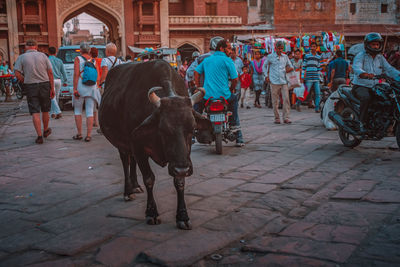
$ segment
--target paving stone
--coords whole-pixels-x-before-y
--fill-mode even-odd
[[[298,175],[304,171],[303,169],[289,169],[284,167],[280,167],[280,168],[274,170],[268,173],[253,180],[251,181],[253,182],[260,183],[275,184],[279,184],[284,182]]]
[[[162,220],[160,225],[149,225],[144,222],[137,225],[135,225],[124,231],[118,235],[131,238],[136,238],[150,241],[160,243],[182,233],[182,230],[178,229],[175,224],[166,223]]]
[[[75,267],[76,265],[72,260],[68,259],[59,259],[61,260],[49,261],[42,262],[35,264],[29,265],[29,267]]]
[[[189,231],[183,231],[175,237],[161,244],[145,250],[138,256],[137,261],[144,261],[162,265],[173,266],[187,266],[195,262],[214,251],[222,248],[240,237],[242,235],[229,232],[216,231],[212,231],[201,228],[199,228]]]
[[[277,190],[269,192],[265,194],[261,197],[255,200],[248,204],[249,207],[269,209],[273,211],[278,211],[284,213],[288,213],[293,209],[300,206],[301,202],[302,202],[306,199],[311,196],[311,193],[306,192],[294,189],[286,189],[284,190]]]
[[[334,199],[360,199],[365,195],[375,186],[377,182],[369,180],[359,180],[352,183],[347,186],[341,191],[332,197]]]
[[[93,224],[78,228],[79,229],[74,228],[55,237],[40,243],[33,245],[34,248],[61,255],[66,255],[71,256],[84,251],[89,248],[99,244],[110,238],[114,235],[132,226],[136,222],[129,220],[123,219],[107,218],[107,221],[103,221],[99,224],[97,219],[93,218]]]
[[[18,233],[26,231],[28,229],[32,229],[36,227],[36,223],[34,222],[30,222],[19,219],[15,219],[17,220],[11,220],[3,224],[0,228],[0,238],[2,238]]]
[[[290,188],[302,190],[311,190],[315,191],[333,179],[336,175],[331,173],[315,172],[306,172],[294,178],[282,185],[281,188]]]
[[[371,192],[364,197],[363,200],[365,200],[378,203],[400,203],[400,192],[397,190],[376,189]]]
[[[340,263],[344,263],[350,256],[356,248],[356,246],[339,243],[330,243],[315,241],[307,239],[290,237],[263,237],[252,241],[243,247],[243,251],[248,251],[266,253],[286,253],[326,260],[329,260]]]
[[[40,212],[34,213],[25,216],[22,218],[38,222],[46,222],[72,214],[77,212],[89,206],[108,198],[115,196],[121,195],[122,199],[122,189],[120,184],[114,185],[97,188],[92,191],[75,198],[66,201]]]
[[[278,214],[271,212],[267,210],[251,208],[241,208],[238,210],[230,213],[222,217],[219,217],[210,221],[203,225],[204,228],[216,231],[226,231],[238,233],[249,233],[253,232],[257,230],[266,224],[270,221],[278,216]]]
[[[337,225],[332,225],[320,224],[304,222],[300,221],[288,226],[285,230],[280,233],[280,235],[284,236],[299,237],[308,238],[319,241],[333,242],[354,244],[359,245],[363,239],[364,240],[367,234],[367,229],[357,227],[353,227]]]
[[[291,210],[288,214],[289,217],[297,219],[304,218],[310,211],[307,207],[301,206],[302,207],[297,207]]]
[[[36,263],[44,261],[52,260],[57,258],[57,256],[52,254],[47,253],[44,251],[30,250],[25,252],[11,255],[10,256],[3,259],[1,259],[0,264],[1,267],[7,267],[12,266],[14,267],[25,266]]]
[[[156,245],[156,243],[139,239],[133,238],[123,237],[119,237],[104,245],[100,249],[96,256],[96,261],[97,261],[106,266],[125,266],[131,263],[135,259],[138,254],[148,248]]]
[[[331,203],[326,203],[321,206],[315,211],[311,212],[310,214],[305,217],[305,221],[309,222],[313,222],[325,224],[338,224],[352,226],[367,226],[382,222],[387,216],[396,210],[397,206],[395,205],[383,205],[368,203],[361,203],[357,202],[351,203],[337,203],[329,202]]]
[[[240,180],[250,180],[256,177],[258,175],[254,173],[253,173],[237,171],[233,171],[235,172],[232,172],[225,174],[222,175],[223,178],[242,179]]]
[[[366,246],[359,254],[359,256],[363,258],[379,260],[389,262],[393,264],[395,263],[398,265],[400,262],[400,253],[399,255],[400,248],[400,244],[390,244],[378,243],[374,243],[374,244]]]
[[[247,183],[245,184],[240,186],[235,190],[240,191],[245,191],[259,193],[266,193],[275,189],[276,187],[276,185],[265,184],[259,183]]]
[[[272,254],[272,253],[267,255],[260,258],[257,258],[253,264],[253,266],[296,266],[325,267],[336,267],[337,265],[333,263],[309,258],[295,256],[291,256]]]
[[[234,179],[230,179],[214,178],[194,185],[190,187],[186,190],[186,194],[191,194],[203,196],[210,196],[229,189],[230,188],[238,186],[238,185],[243,183],[245,182],[240,180]]]
[[[7,236],[6,238],[0,239],[0,250],[6,251],[12,253],[14,253],[20,251],[25,250],[31,246],[32,244],[46,240],[51,238],[55,236],[54,235],[46,232],[41,231],[38,229],[33,228],[33,229],[12,235]]]
[[[268,223],[265,227],[262,228],[258,231],[256,233],[257,236],[267,236],[277,234],[279,233],[289,225],[290,225],[296,222],[295,220],[288,218],[279,215]]]
[[[194,209],[208,211],[215,211],[221,214],[225,214],[235,210],[240,207],[253,200],[254,198],[259,197],[259,194],[248,192],[230,192],[226,191],[214,196],[208,197],[189,205],[189,209]]]

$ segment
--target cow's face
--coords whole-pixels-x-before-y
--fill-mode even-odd
[[[195,129],[203,131],[212,131],[212,126],[209,120],[202,117],[193,110],[191,99],[187,97],[174,96],[170,97],[162,98],[156,111],[150,116],[137,128],[133,131],[133,137],[143,143],[145,151],[155,161],[160,165],[164,166],[168,163],[168,170],[170,175],[174,177],[183,176],[190,176],[193,172],[193,167],[190,157],[192,137]]]

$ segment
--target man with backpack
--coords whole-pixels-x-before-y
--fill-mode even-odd
[[[106,45],[106,49],[105,51],[106,57],[102,60],[101,65],[102,72],[100,80],[100,85],[103,85],[106,79],[108,72],[109,71],[114,67],[118,65],[123,63],[120,59],[116,57],[117,52],[117,48],[115,44],[113,43],[109,43]]]

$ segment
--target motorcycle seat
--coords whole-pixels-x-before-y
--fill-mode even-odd
[[[344,87],[340,88],[344,95],[348,97],[350,100],[351,101],[357,104],[360,104],[360,102],[352,93],[352,88],[350,87]]]

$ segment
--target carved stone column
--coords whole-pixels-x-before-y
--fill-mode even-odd
[[[160,26],[161,42],[161,46],[168,46],[169,48],[169,15],[168,0],[161,0],[160,3],[160,9],[159,7],[160,13]]]
[[[10,56],[9,60],[10,62],[10,66],[12,66],[19,55],[19,50],[18,31],[17,10],[17,5],[15,0],[6,0],[7,12],[8,31],[9,47],[9,52]]]

